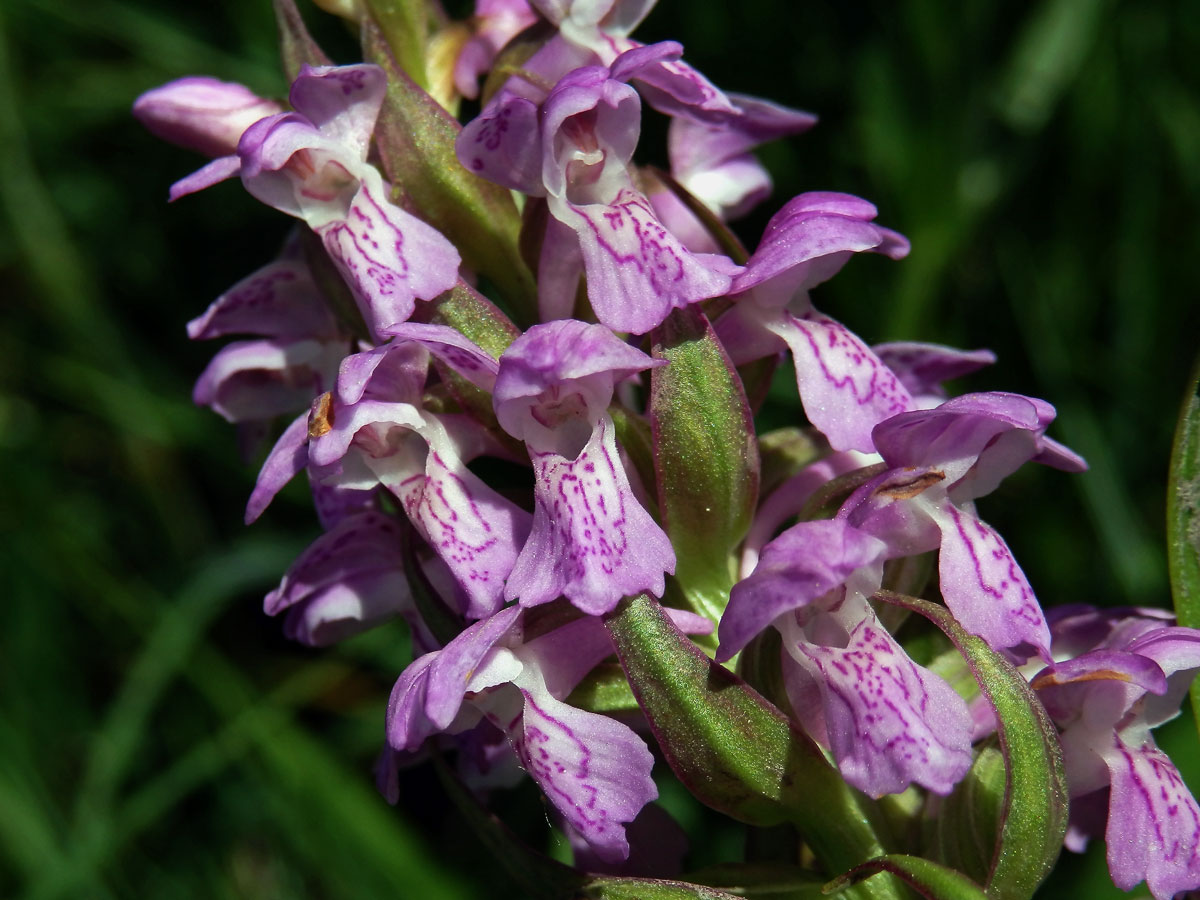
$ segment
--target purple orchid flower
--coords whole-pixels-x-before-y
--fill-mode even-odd
[[[133,106],[133,115],[156,137],[214,158],[229,157],[235,155],[238,142],[245,130],[259,120],[283,112],[279,103],[260,97],[244,85],[226,82],[203,76],[190,76],[175,80],[146,92],[137,98]]]
[[[404,671],[392,691],[387,716],[388,743],[396,750],[415,751],[428,737],[441,732],[460,733],[484,719],[504,732],[522,764],[569,826],[601,860],[611,865],[629,857],[626,827],[658,793],[651,777],[653,757],[642,740],[630,728],[605,716],[576,709],[562,701],[591,669],[614,651],[600,619],[584,616],[542,633],[528,611],[511,606],[469,627],[444,648],[417,659]],[[711,624],[692,614],[672,611],[678,625],[693,633],[711,630]]]
[[[475,99],[479,92],[478,83],[480,76],[490,69],[499,52],[512,38],[537,21],[537,15],[526,0],[476,0],[474,12],[471,22],[473,34],[460,50],[454,66],[453,75],[456,89],[464,98]]]
[[[550,22],[559,28],[559,33],[526,64],[526,68],[553,83],[571,68],[587,65],[610,66],[623,54],[646,46],[628,37],[654,6],[654,0],[532,0],[531,4]],[[633,75],[650,105],[664,114],[718,121],[739,115],[732,100],[698,71],[681,60],[678,55],[658,57]]]
[[[959,623],[993,647],[1022,661],[1033,652],[1048,660],[1050,637],[1045,618],[1032,589],[1003,538],[975,514],[973,500],[993,490],[1001,480],[1029,459],[1069,471],[1080,471],[1087,467],[1079,456],[1044,435],[1055,413],[1046,402],[1014,394],[987,393],[962,395],[929,410],[919,410],[892,417],[874,428],[873,442],[890,469],[862,486],[844,503],[837,516],[886,542],[891,557],[906,556],[939,548],[939,582],[943,598]]]
[[[674,573],[675,555],[667,536],[636,499],[617,451],[612,420],[607,411],[616,381],[660,363],[624,343],[602,326],[566,320],[535,326],[515,341],[501,358],[493,398],[497,417],[504,430],[526,443],[535,472],[535,510],[532,531],[515,564],[505,592],[506,599],[520,599],[522,606],[534,606],[564,595],[583,611],[597,615],[611,610],[622,597],[646,591],[660,597],[665,587],[664,573]]]
[[[913,662],[880,623],[866,598],[879,587],[887,544],[837,519],[799,523],[767,545],[753,573],[734,587],[719,627],[718,661],[726,661],[770,624],[782,634],[785,683],[795,716],[813,739],[831,750],[843,776],[851,784],[873,797],[902,791],[915,782],[939,794],[948,794],[970,767],[972,721],[966,704],[943,679]]]
[[[383,486],[399,499],[412,524],[454,575],[460,610],[470,620],[492,614],[502,605],[504,586],[529,529],[529,515],[495,492],[465,466],[468,461],[486,452],[504,456],[504,450],[473,420],[461,414],[436,414],[423,410],[421,395],[428,367],[428,352],[418,344],[396,342],[345,358],[341,366],[335,391],[318,398],[309,416],[298,418],[285,432],[267,458],[247,508],[247,521],[258,517],[281,487],[305,466],[319,484],[361,491]]]
[[[895,374],[912,398],[915,408],[926,409],[938,406],[949,398],[942,383],[974,372],[983,367],[995,363],[996,357],[992,351],[985,349],[966,351],[941,345],[917,342],[892,342],[876,345],[872,348],[880,360]]]
[[[188,334],[193,340],[210,339],[236,334],[258,335],[260,340],[232,342],[217,353],[197,381],[192,397],[197,404],[208,406],[233,424],[265,422],[279,415],[293,414],[310,406],[314,397],[331,388],[340,362],[350,344],[340,330],[293,241],[278,259],[243,279],[214,301],[203,315],[188,323]]]
[[[503,89],[482,114],[465,127],[456,147],[465,167],[488,179],[535,197],[545,197],[551,214],[544,237],[539,272],[539,304],[543,320],[567,318],[571,314],[580,273],[586,272],[589,300],[598,319],[613,330],[643,334],[662,322],[671,309],[726,293],[738,268],[724,256],[691,253],[659,222],[648,199],[636,189],[631,162],[640,131],[641,106],[637,93],[626,82],[652,64],[679,54],[678,44],[662,44],[634,50],[617,58],[611,67],[588,66],[572,70],[546,95],[523,81],[518,91]]]
[[[289,94],[294,112],[276,114],[253,123],[240,138],[236,157],[221,157],[172,187],[172,200],[239,174],[246,189],[265,204],[305,221],[320,239],[350,288],[373,335],[378,338],[388,325],[406,321],[417,299],[429,300],[456,284],[460,262],[458,251],[434,228],[389,202],[387,189],[377,169],[366,161],[372,133],[386,90],[386,76],[378,66],[365,64],[339,67],[303,67]]]
[[[284,633],[288,638],[313,646],[325,646],[358,634],[398,615],[408,622],[416,646],[427,651],[438,646],[419,616],[409,588],[400,546],[400,523],[379,511],[367,509],[345,517],[310,546],[289,568],[278,587],[264,598],[264,611],[273,616],[285,611]]]
[[[671,176],[722,221],[733,221],[745,215],[771,193],[771,176],[750,151],[760,144],[806,131],[816,123],[815,116],[745,95],[728,94],[739,115],[715,122],[684,116],[673,117],[667,134]],[[701,222],[670,189],[662,186],[649,195],[660,219],[692,252],[718,252],[718,245]]]
[[[1182,891],[1200,888],[1200,809],[1173,763],[1156,745],[1150,730],[1174,717],[1200,664],[1200,630],[1172,626],[1159,612],[1146,610],[1090,610],[1077,607],[1055,611],[1052,627],[1056,659],[1065,646],[1074,651],[1086,634],[1097,641],[1076,657],[1052,664],[1031,681],[1060,731],[1072,803],[1072,818],[1066,846],[1078,852],[1099,829],[1100,818],[1083,814],[1107,801],[1107,821],[1104,832],[1110,873],[1116,886],[1127,891],[1144,880],[1156,900],[1167,900]]]
[[[851,450],[831,453],[804,467],[777,488],[760,505],[742,546],[741,577],[747,577],[757,564],[762,547],[778,532],[785,521],[799,514],[809,499],[817,489],[839,476],[880,461],[879,454],[869,454]],[[963,351],[939,345],[912,342],[875,345],[873,349],[909,392],[917,409],[931,408],[946,402],[946,393],[943,382],[969,373],[996,360],[994,354],[987,350]]]
[[[662,363],[621,341],[603,326],[568,319],[534,326],[505,350],[498,363],[459,333],[444,326],[408,323],[391,330],[400,338],[419,342],[475,385],[492,393],[497,420],[503,429],[526,444],[535,473],[533,526],[508,579],[504,597],[527,607],[546,603],[564,595],[582,611],[597,615],[610,611],[622,597],[646,591],[660,597],[665,587],[664,573],[674,573],[675,555],[669,539],[637,499],[617,450],[614,425],[607,411],[617,381]]]
[[[813,308],[807,291],[834,275],[855,252],[877,252],[898,260],[908,253],[909,244],[901,235],[871,223],[877,212],[870,203],[846,194],[810,193],[797,196],[770,220],[760,244],[742,273],[736,277],[731,291],[742,295],[737,305],[717,322],[717,331],[736,365],[786,349],[793,355],[800,398],[810,422],[825,434],[834,449],[872,452],[871,429],[886,418],[915,408],[912,397],[897,377],[862,340],[843,325]]]

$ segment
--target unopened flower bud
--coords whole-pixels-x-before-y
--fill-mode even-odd
[[[133,105],[134,115],[157,137],[214,158],[231,155],[236,152],[238,141],[245,129],[259,120],[283,111],[279,104],[260,97],[243,85],[200,76],[190,76],[173,81],[142,94]]]

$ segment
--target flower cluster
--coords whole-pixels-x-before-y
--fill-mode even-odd
[[[1114,881],[1124,889],[1144,880],[1158,900],[1200,885],[1200,810],[1149,730],[1172,716],[1200,660],[1200,635],[1152,612],[1044,611],[1004,538],[981,518],[975,503],[1027,461],[1080,472],[1084,461],[1046,434],[1056,414],[1046,401],[1005,392],[948,395],[943,384],[992,362],[992,354],[917,343],[873,345],[815,306],[810,293],[861,252],[904,258],[908,240],[875,222],[876,207],[846,193],[806,192],[783,204],[748,255],[726,225],[767,197],[771,180],[751,152],[758,144],[809,130],[814,116],[722,90],[684,61],[678,43],[641,44],[629,35],[654,4],[645,0],[481,0],[448,62],[453,101],[484,95],[481,110],[456,134],[453,196],[409,180],[423,140],[400,147],[378,126],[382,112],[409,123],[423,114],[444,134],[448,116],[386,55],[355,65],[298,64],[286,105],[211,78],[185,78],[143,94],[133,110],[155,134],[213,158],[170,189],[173,200],[236,176],[252,196],[298,220],[279,257],[231,288],[188,328],[192,339],[250,336],[221,348],[196,385],[195,398],[253,436],[279,429],[246,507],[248,523],[261,515],[284,484],[304,472],[323,531],[264,601],[292,639],[323,646],[401,616],[418,655],[399,674],[388,705],[382,787],[431,744],[458,755],[459,776],[481,793],[527,772],[588,870],[674,875],[636,846],[655,797],[656,751],[680,772],[682,756],[625,646],[628,598],[656,599],[680,653],[699,647],[767,695],[775,710],[868,801],[905,792],[929,801],[912,805],[916,831],[973,772],[1007,715],[971,677],[948,680],[953,668],[980,670],[941,634],[881,598],[894,592],[938,601],[977,654],[1027,679],[1054,723],[1045,740],[1061,743],[1071,807],[1070,849],[1103,831]],[[445,200],[477,193],[515,223],[504,266],[528,268],[529,296],[504,295],[485,231],[444,212]],[[789,357],[805,421],[771,434],[753,430],[764,374]],[[626,670],[629,715],[613,716],[575,690],[616,654]],[[668,119],[669,174],[636,163],[644,104]],[[945,649],[936,660],[905,647],[912,633]],[[355,12],[375,49],[379,32],[367,3]],[[388,93],[398,78],[415,103]]]

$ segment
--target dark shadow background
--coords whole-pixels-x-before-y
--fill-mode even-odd
[[[0,895],[27,897],[511,897],[424,768],[408,778],[399,811],[381,804],[370,782],[388,688],[409,657],[403,627],[385,628],[327,653],[289,645],[261,611],[261,596],[318,529],[300,491],[288,492],[252,530],[240,524],[255,468],[239,460],[233,429],[189,401],[191,385],[215,347],[188,344],[183,329],[217,294],[274,255],[289,223],[229,184],[166,207],[166,187],[200,161],[145,134],[127,112],[139,92],[182,74],[208,73],[282,96],[269,4],[226,0],[169,8],[152,0],[7,0],[0,9],[0,259],[5,326],[0,334],[0,459],[4,460],[0,685]],[[815,296],[819,305],[871,340],[916,339],[995,349],[1000,362],[955,387],[1020,391],[1049,399],[1060,409],[1052,434],[1085,455],[1093,469],[1079,477],[1027,466],[979,507],[1007,538],[1044,603],[1170,605],[1163,544],[1165,472],[1175,418],[1197,342],[1197,201],[1200,190],[1200,94],[1192,74],[1200,47],[1200,3],[1087,0],[818,3],[746,0],[733,4],[662,0],[637,36],[682,41],[689,60],[721,86],[815,111],[823,120],[812,133],[762,151],[778,185],[771,207],[739,228],[752,244],[771,210],[800,190],[842,190],[866,196],[914,245],[909,260],[857,259]],[[1043,896],[1115,896],[1096,853],[1065,861]],[[695,817],[695,863],[738,854],[733,830]],[[537,796],[519,792],[502,800],[535,840],[547,841]],[[341,62],[353,61],[353,42],[310,6],[303,11]],[[1182,764],[1195,760],[1195,732],[1181,719],[1162,741]],[[647,125],[646,160],[661,156],[662,127]]]

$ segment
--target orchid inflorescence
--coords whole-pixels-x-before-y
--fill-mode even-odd
[[[220,349],[197,383],[194,397],[253,437],[284,425],[250,495],[246,521],[258,519],[284,484],[305,473],[323,532],[264,601],[292,639],[322,647],[401,616],[417,653],[392,688],[378,785],[395,803],[398,767],[445,758],[477,802],[529,775],[573,848],[578,876],[546,882],[587,896],[754,897],[763,866],[679,873],[683,845],[656,798],[667,768],[702,802],[752,826],[792,825],[792,851],[773,861],[772,883],[882,897],[1030,897],[1060,852],[1103,835],[1113,881],[1125,890],[1144,880],[1157,900],[1200,886],[1200,809],[1150,731],[1173,716],[1200,662],[1200,634],[1151,609],[1042,608],[1004,538],[978,515],[975,502],[1028,460],[1076,473],[1084,460],[1046,434],[1056,412],[1043,400],[1000,391],[948,396],[943,384],[993,362],[993,354],[918,343],[871,344],[815,307],[809,293],[860,252],[902,259],[910,246],[864,199],[834,192],[803,193],[782,205],[750,254],[725,225],[766,198],[772,185],[753,148],[810,129],[814,116],[720,89],[684,61],[678,43],[641,44],[630,36],[653,0],[478,0],[470,22],[454,22],[423,2],[337,4],[361,30],[365,63],[333,66],[308,34],[290,0],[276,4],[292,86],[286,105],[212,78],[186,77],[143,94],[133,111],[157,135],[212,157],[170,189],[173,200],[236,176],[253,197],[299,220],[278,258],[234,286],[188,326],[192,339],[250,335]],[[789,357],[806,422],[759,434],[754,424],[777,366]],[[669,173],[635,163],[644,103],[668,118]],[[463,127],[453,117],[465,97],[481,108]]]

